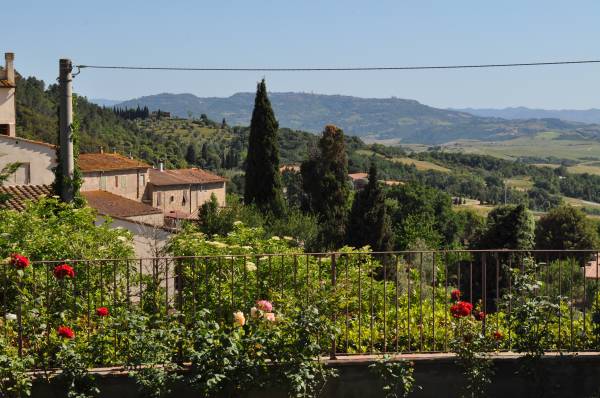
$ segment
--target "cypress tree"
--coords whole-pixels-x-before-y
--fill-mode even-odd
[[[319,152],[301,164],[302,185],[305,195],[303,208],[313,212],[317,215],[319,222],[319,231],[316,244],[319,250],[336,249],[343,245],[346,237],[346,230],[348,210],[349,186],[347,171],[348,164],[343,131],[335,126],[329,125],[324,128],[319,144]]]
[[[186,161],[190,164],[196,164],[197,160],[197,157],[195,147],[191,144],[189,144],[187,148],[186,157],[185,155]]]
[[[350,214],[348,228],[348,243],[355,247],[360,247],[368,245],[375,251],[390,251],[392,248],[392,239],[391,220],[386,208],[384,191],[378,181],[377,174],[377,169],[374,163],[372,163],[369,172],[369,181],[366,187],[361,191],[356,194]]]
[[[248,153],[246,160],[246,166],[244,200],[245,204],[255,204],[264,212],[270,212],[276,215],[282,215],[284,211],[284,204],[281,179],[279,168],[279,155],[277,138],[278,124],[267,95],[265,80],[263,79],[258,85],[255,99],[255,103],[251,121],[249,140]]]

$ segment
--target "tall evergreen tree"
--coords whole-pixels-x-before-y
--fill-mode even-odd
[[[369,174],[369,181],[366,187],[356,194],[349,217],[348,230],[348,243],[355,247],[360,247],[368,245],[375,251],[390,251],[393,245],[392,240],[391,220],[386,208],[385,199],[385,194],[378,180],[376,164],[371,163]]]
[[[264,212],[270,212],[276,215],[282,215],[284,211],[284,204],[281,179],[279,168],[279,154],[277,138],[278,124],[267,95],[265,80],[263,79],[258,85],[255,99],[255,103],[251,121],[248,151],[246,162],[244,202],[248,204],[255,204]]]
[[[187,148],[186,157],[185,155],[186,161],[190,164],[196,164],[197,160],[196,150],[195,149],[194,145],[190,144],[189,144]]]
[[[301,165],[302,185],[305,195],[304,208],[315,213],[319,220],[319,233],[317,239],[318,250],[336,249],[343,245],[346,237],[346,232],[349,192],[349,185],[347,171],[348,164],[343,131],[335,126],[329,125],[324,128],[319,144],[319,151]]]

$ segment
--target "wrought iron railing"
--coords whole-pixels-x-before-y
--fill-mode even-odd
[[[447,352],[453,334],[450,291],[460,289],[463,300],[472,302],[476,310],[487,313],[480,324],[484,332],[500,331],[505,338],[498,342],[497,350],[511,350],[518,322],[512,315],[518,291],[514,285],[514,272],[530,273],[541,283],[534,289],[535,295],[547,297],[556,306],[546,317],[547,336],[544,341],[546,350],[584,351],[600,349],[599,333],[600,311],[598,304],[599,271],[597,251],[479,251],[451,250],[372,253],[349,252],[146,258],[142,259],[105,259],[40,261],[21,271],[7,263],[0,272],[0,293],[3,329],[7,335],[12,333],[20,352],[33,349],[27,336],[44,319],[48,334],[58,324],[69,323],[78,334],[89,335],[97,332],[95,312],[98,307],[108,307],[112,315],[133,311],[172,316],[175,312],[183,325],[191,324],[203,308],[208,310],[214,319],[224,323],[232,323],[234,311],[243,311],[248,317],[257,300],[264,299],[273,302],[276,314],[284,316],[292,308],[317,307],[324,320],[337,326],[337,334],[331,345],[330,355],[397,352]],[[54,267],[65,262],[75,269],[75,278],[58,279],[54,274]],[[114,335],[114,349],[119,350],[119,336]]]

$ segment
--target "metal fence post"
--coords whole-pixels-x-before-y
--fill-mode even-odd
[[[331,255],[331,275],[332,291],[333,293],[331,309],[332,307],[332,322],[335,327],[337,317],[336,316],[336,307],[335,303],[336,301],[335,294],[337,281],[336,257],[333,252]],[[330,354],[330,359],[332,360],[336,359],[336,346],[337,340],[335,334],[332,339]]]

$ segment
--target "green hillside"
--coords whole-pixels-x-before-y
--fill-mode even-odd
[[[294,129],[318,133],[326,124],[331,123],[340,126],[347,134],[381,140],[386,139],[395,139],[405,143],[439,144],[462,139],[503,141],[519,137],[527,137],[540,132],[553,131],[564,137],[587,138],[600,138],[600,126],[552,119],[509,120],[497,118],[476,116],[468,113],[431,107],[412,100],[396,98],[360,98],[348,96],[299,93],[270,93],[270,99],[281,125]],[[130,107],[147,106],[152,110],[160,109],[181,117],[206,115],[215,120],[226,119],[230,125],[249,125],[254,93],[238,93],[226,98],[202,98],[189,94],[172,94],[164,93],[126,101],[120,105]]]
[[[598,165],[589,158],[587,168],[543,167],[524,161],[522,157],[501,159],[488,155],[461,153],[433,148],[419,152],[407,152],[403,148],[374,144],[366,144],[357,137],[347,136],[348,168],[350,173],[367,171],[371,162],[376,162],[381,179],[408,182],[412,181],[440,189],[458,198],[475,200],[484,205],[494,205],[502,203],[523,203],[533,210],[544,211],[560,203],[563,197],[600,203],[600,177],[589,173],[576,174],[575,171],[591,170]],[[162,159],[168,167],[196,166],[215,171],[230,178],[230,190],[240,192],[242,188],[244,163],[247,149],[249,128],[241,126],[230,127],[227,123],[213,121],[204,115],[198,118],[178,118],[152,117],[129,120],[111,109],[99,107],[80,97],[75,114],[81,121],[80,138],[82,151],[98,151],[100,146],[156,164]],[[57,94],[55,86],[46,87],[42,81],[32,77],[18,80],[17,95],[18,135],[49,142],[56,142],[57,120]],[[316,144],[318,137],[313,134],[281,127],[279,137],[281,164],[301,163]],[[533,138],[546,142],[561,141],[561,133],[539,133]],[[528,153],[523,146],[523,156]],[[532,151],[540,146],[533,145]]]

